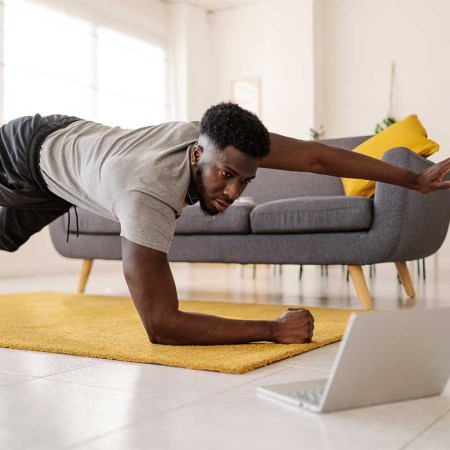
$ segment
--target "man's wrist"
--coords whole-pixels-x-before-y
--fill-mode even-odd
[[[269,326],[269,341],[272,342],[276,343],[278,342],[279,332],[280,323],[277,321],[276,320],[268,322]]]
[[[407,177],[408,183],[408,188],[414,190],[420,191],[421,184],[420,181],[420,175],[422,174],[411,171],[407,171],[409,172]]]

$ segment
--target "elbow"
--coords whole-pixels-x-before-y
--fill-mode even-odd
[[[178,342],[172,338],[166,336],[163,332],[161,333],[147,332],[147,333],[150,343],[154,344],[163,345],[181,345],[183,344]]]
[[[177,340],[175,328],[172,320],[166,318],[165,320],[158,319],[154,319],[150,321],[146,326],[146,330],[149,341],[153,344],[166,345],[182,345],[182,343]]]
[[[167,330],[164,329],[164,326],[158,325],[154,325],[152,326],[147,326],[146,329],[147,335],[150,342],[150,343],[154,344],[165,345],[170,345],[169,340],[166,338]]]
[[[156,332],[154,329],[147,328],[146,330],[148,338],[151,344],[163,344],[163,340],[161,340],[160,336]]]

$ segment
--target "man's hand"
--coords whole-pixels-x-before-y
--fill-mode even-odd
[[[450,188],[450,181],[443,181],[443,179],[446,174],[450,169],[450,158],[448,158],[434,165],[422,172],[418,174],[418,189],[421,193],[428,194],[433,192],[437,190],[441,190]]]
[[[314,317],[308,310],[301,308],[300,309],[294,308],[288,308],[284,313],[280,315],[276,321],[276,330],[274,334],[274,342],[286,344],[297,343],[310,343],[312,339],[314,327]]]

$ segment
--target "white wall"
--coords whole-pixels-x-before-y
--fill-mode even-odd
[[[441,150],[431,159],[438,160],[450,155],[450,136],[448,132],[450,89],[449,77],[450,61],[447,56],[450,43],[450,28],[448,24],[450,16],[450,3],[446,0],[435,0],[428,2],[421,0],[315,0],[322,4],[325,60],[325,94],[322,99],[323,121],[328,137],[365,134],[373,133],[375,124],[387,115],[390,71],[391,60],[396,62],[395,115],[399,119],[416,112],[424,124],[430,137],[441,144]]]
[[[211,15],[204,10],[188,3],[167,4],[170,21],[170,75],[172,90],[173,118],[177,120],[199,120],[206,109],[210,106],[212,82],[213,78],[211,68],[211,29],[210,25]]]
[[[239,8],[220,11],[212,14],[212,34],[213,56],[211,64],[214,70],[211,103],[230,99],[232,80],[242,78],[261,77],[262,85],[262,108],[260,116],[270,131],[282,133],[295,137],[309,138],[309,127],[314,125],[314,73],[313,46],[313,0],[268,0],[259,3]]]

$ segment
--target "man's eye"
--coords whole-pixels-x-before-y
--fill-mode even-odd
[[[246,185],[250,184],[252,181],[253,180],[248,179],[246,180],[242,180],[242,183]]]
[[[229,178],[233,175],[231,173],[224,170],[220,170],[221,175],[225,178]]]

